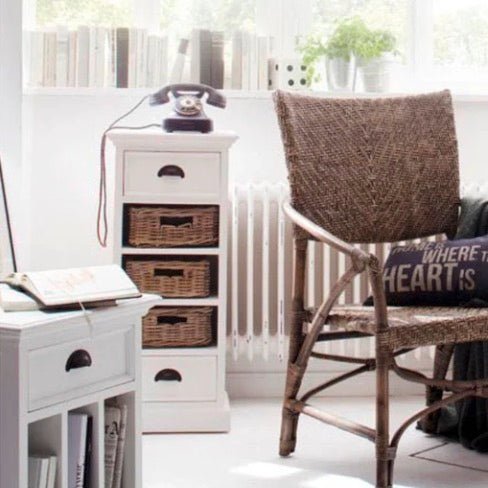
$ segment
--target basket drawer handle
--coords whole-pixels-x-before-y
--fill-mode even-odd
[[[73,352],[69,357],[66,363],[65,367],[66,373],[73,369],[77,369],[86,367],[90,367],[92,364],[92,359],[89,353],[85,350],[80,349]]]
[[[168,278],[177,277],[183,277],[184,275],[184,271],[180,269],[165,269],[157,268],[155,269],[154,270],[154,275],[155,277],[159,276],[170,277]]]
[[[156,374],[154,380],[155,382],[164,381],[176,381],[181,382],[182,380],[182,376],[177,370],[168,368],[160,371]]]
[[[164,316],[158,316],[157,319],[157,323],[160,324],[165,324],[174,325],[180,323],[185,323],[188,321],[187,317],[181,316],[166,316],[162,315]]]
[[[157,176],[161,178],[161,177],[165,176],[180,177],[181,179],[185,178],[185,174],[184,170],[180,167],[176,165],[165,165],[158,170]]]
[[[192,228],[191,227],[193,224],[193,217],[167,217],[164,216],[160,217],[160,225],[161,227],[166,226],[183,228],[182,227]]]

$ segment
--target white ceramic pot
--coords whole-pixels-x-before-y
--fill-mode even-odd
[[[355,88],[356,74],[356,59],[352,55],[349,61],[342,58],[325,58],[327,86],[330,91],[348,91],[353,92]]]
[[[393,68],[394,60],[389,57],[384,56],[371,60],[368,64],[363,64],[358,67],[358,73],[362,81],[363,88],[365,92],[373,92],[380,93],[389,91],[392,68]]]

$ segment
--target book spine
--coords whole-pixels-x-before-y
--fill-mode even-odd
[[[217,89],[223,89],[224,81],[224,33],[215,31],[211,33],[212,46],[211,49],[211,82],[210,86]]]
[[[89,41],[88,64],[89,64],[88,71],[88,87],[96,87],[97,69],[97,61],[96,63],[98,45],[97,38],[97,27],[89,26]]]
[[[127,88],[129,85],[129,29],[124,27],[116,28],[116,86],[120,88]]]
[[[250,90],[250,80],[249,76],[250,72],[250,52],[251,46],[250,33],[243,31],[242,34],[242,58],[241,77],[242,75],[241,88],[244,90]]]
[[[68,41],[68,67],[67,86],[72,87],[76,86],[76,79],[77,57],[77,31],[70,31]]]
[[[170,84],[176,83],[180,83],[182,79],[186,56],[188,49],[189,40],[185,38],[181,38],[179,44],[178,51],[174,61],[173,65],[169,79]]]
[[[137,65],[136,61],[137,49],[137,29],[133,28],[129,29],[128,54],[128,87],[132,88],[136,87],[136,79]]]
[[[211,86],[212,82],[212,33],[208,30],[200,30],[200,79],[199,83]]]
[[[258,39],[258,89],[261,90],[268,90],[268,70],[269,48],[269,37],[260,36]]]
[[[112,488],[121,488],[123,467],[124,458],[125,450],[125,443],[127,426],[128,410],[127,405],[121,405],[120,408],[121,415],[120,420],[120,429],[118,442],[117,446],[115,463],[114,470],[114,477],[113,481]]]
[[[95,87],[102,87],[106,86],[107,78],[108,44],[108,33],[106,28],[102,27],[97,27],[96,30],[95,62]]]
[[[93,417],[89,416],[87,420],[86,445],[85,451],[83,484],[83,488],[90,488],[90,478],[92,461],[93,441]]]
[[[190,78],[191,82],[196,84],[200,83],[200,70],[201,52],[200,37],[201,29],[193,29],[190,42]]]
[[[147,82],[146,78],[147,62],[147,31],[144,29],[138,29],[137,42],[137,51],[136,60],[137,64],[136,87],[145,87]]]
[[[56,31],[56,87],[66,87],[68,84],[68,36],[69,36],[67,27],[59,26]]]
[[[105,406],[105,435],[104,439],[105,451],[105,488],[111,488],[113,484],[117,447],[120,429],[121,410],[117,407],[111,406]]]
[[[56,32],[47,31],[49,32],[45,32],[44,39],[44,50],[45,58],[43,74],[43,86],[56,86]]]
[[[251,34],[250,39],[249,62],[249,90],[257,90],[258,86],[258,56],[257,37],[253,34]]]
[[[146,87],[157,87],[157,76],[159,72],[159,37],[155,35],[149,35],[147,39],[147,52],[146,75]]]
[[[49,459],[48,475],[46,488],[55,488],[56,479],[57,461],[57,457],[55,456],[50,456]]]
[[[28,84],[31,86],[42,86],[44,81],[45,46],[44,39],[44,32],[40,31],[30,31],[28,34],[28,43],[29,67]]]
[[[234,33],[232,44],[232,60],[231,83],[231,88],[237,90],[242,89],[242,32],[238,31]]]
[[[169,78],[169,74],[168,72],[169,68],[168,51],[168,37],[163,35],[160,39],[160,68],[158,86],[163,86],[167,84]]]
[[[68,417],[68,438],[69,442],[68,449],[69,456],[68,459],[68,486],[75,488],[83,488],[84,478],[84,471],[86,450],[87,432],[88,415],[84,414],[70,414]]]
[[[80,87],[87,87],[89,84],[89,44],[90,40],[89,29],[87,26],[79,26],[77,33],[77,56],[76,85]]]

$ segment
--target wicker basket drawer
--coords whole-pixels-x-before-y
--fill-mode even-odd
[[[217,206],[179,207],[147,206],[129,206],[127,215],[128,223],[127,241],[130,246],[139,247],[180,247],[203,246],[213,246],[218,245],[219,225],[219,211]]]
[[[212,323],[213,307],[155,307],[143,318],[143,348],[150,348],[175,347],[197,347],[208,346],[213,342]]]
[[[216,399],[217,385],[217,357],[172,357],[144,356],[142,370],[142,390],[144,401],[160,401],[164,402],[177,401],[212,401]]]
[[[206,259],[195,261],[167,260],[144,260],[133,258],[126,258],[125,265],[125,270],[138,287],[141,292],[158,294],[164,297],[183,298],[195,298],[208,297],[210,293],[210,262]]]
[[[155,198],[159,199],[161,195],[165,195],[166,201],[175,203],[186,202],[190,199],[206,202],[218,201],[220,194],[220,155],[215,153],[167,152],[135,152],[129,151],[125,153],[123,190],[125,196],[144,198]]]

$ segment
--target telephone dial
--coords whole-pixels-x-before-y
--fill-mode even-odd
[[[170,116],[163,120],[162,126],[167,132],[182,131],[194,131],[203,133],[207,133],[213,131],[213,121],[205,114],[202,101],[205,94],[207,94],[206,103],[221,108],[225,108],[226,104],[226,100],[224,96],[216,90],[206,85],[198,84],[173,84],[165,87],[152,95],[149,100],[150,105],[164,104],[170,102],[170,93],[174,98],[174,106],[173,111]]]

